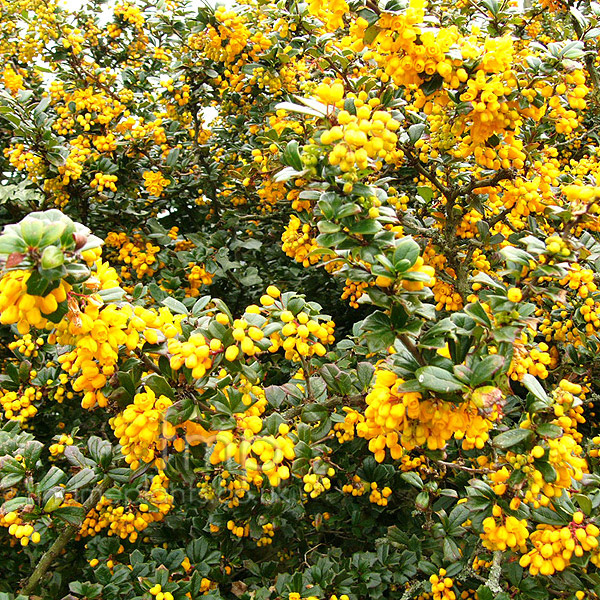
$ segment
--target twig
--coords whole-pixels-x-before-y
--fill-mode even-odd
[[[499,581],[501,574],[501,564],[502,560],[503,552],[499,550],[495,550],[493,554],[493,561],[492,565],[490,569],[490,573],[486,584],[490,591],[495,595],[501,593],[503,589],[500,584]]]
[[[478,474],[487,473],[491,473],[495,472],[491,469],[479,468],[473,468],[469,467],[459,464],[445,461],[441,460],[436,460],[435,462],[448,468],[464,471],[469,473]]]
[[[83,520],[87,514],[100,500],[104,492],[112,482],[106,475],[102,482],[95,487],[88,498],[83,504],[83,518],[76,524],[70,523],[66,525],[62,532],[57,538],[53,544],[44,554],[31,575],[20,591],[19,595],[29,596],[40,582],[56,558],[60,555],[67,544],[79,529]]]
[[[417,361],[421,366],[425,366],[426,362],[421,353],[416,346],[410,339],[407,334],[399,334],[399,339],[406,348]]]

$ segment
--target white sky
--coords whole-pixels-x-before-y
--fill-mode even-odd
[[[86,2],[86,0],[59,0],[63,5],[70,10],[79,10]],[[202,0],[187,0],[187,4],[192,7],[199,6],[203,4]],[[112,5],[116,4],[116,2],[112,2],[104,8],[106,9],[104,10],[112,8]],[[208,4],[217,3],[213,0],[208,0]]]

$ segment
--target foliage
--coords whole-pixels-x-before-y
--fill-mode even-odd
[[[600,210],[597,64],[600,8],[595,2],[546,0],[521,7],[511,1],[333,0],[277,3],[248,1],[232,6],[191,8],[178,0],[105,4],[92,0],[76,15],[52,0],[0,0],[1,148],[0,323],[4,349],[0,379],[0,600],[79,598],[166,600],[237,598],[248,600],[470,599],[529,600],[597,598],[600,591],[600,436],[596,436],[600,338]]]

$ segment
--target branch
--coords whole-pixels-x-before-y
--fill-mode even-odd
[[[309,366],[307,361],[304,356],[300,355],[300,359],[304,375],[304,379],[306,383],[307,393],[309,401],[315,401],[316,399],[313,394],[312,387],[310,380]]]
[[[102,482],[95,487],[88,498],[83,504],[84,516],[77,524],[70,523],[66,525],[62,532],[57,538],[51,547],[45,552],[28,580],[18,594],[22,595],[29,596],[44,576],[56,558],[60,555],[67,544],[79,529],[83,520],[88,513],[100,500],[104,492],[112,482],[106,475]]]
[[[491,469],[479,468],[473,468],[469,467],[459,464],[445,461],[441,460],[436,460],[435,462],[440,465],[450,468],[463,471],[474,474],[491,473],[495,472]]]
[[[402,343],[417,361],[421,366],[425,366],[427,364],[421,353],[417,347],[410,339],[406,334],[400,334],[399,338]]]
[[[364,400],[364,395],[358,395],[349,397],[341,396],[333,396],[318,405],[328,408],[332,408],[343,403],[346,406],[359,406]],[[292,407],[281,414],[284,420],[290,420],[301,414],[304,404],[300,404],[300,405]]]
[[[493,561],[492,565],[490,569],[490,573],[486,584],[490,591],[495,595],[500,593],[504,590],[499,583],[499,581],[501,574],[501,564],[502,560],[503,552],[499,550],[495,550],[493,554]]]
[[[466,185],[456,189],[455,193],[455,197],[463,195],[467,195],[471,193],[476,189],[493,186],[497,185],[501,180],[513,180],[516,175],[515,169],[501,169],[493,176],[483,180],[473,181]]]
[[[147,369],[152,371],[160,375],[163,375],[160,369],[141,349],[137,349],[135,353],[136,355]]]

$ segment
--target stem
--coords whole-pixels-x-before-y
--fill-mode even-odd
[[[500,594],[503,590],[499,582],[501,574],[501,564],[502,560],[503,552],[499,550],[495,550],[493,554],[493,562],[491,567],[489,576],[486,584],[490,591],[494,594]]]
[[[414,593],[425,587],[426,582],[420,581],[409,586],[404,592],[400,599],[401,600],[408,600],[412,597]]]
[[[490,469],[480,468],[473,468],[458,464],[441,460],[436,460],[435,462],[440,465],[442,465],[448,468],[464,471],[470,473],[476,474],[487,473],[493,473],[494,471]]]
[[[421,353],[416,346],[410,339],[407,334],[402,334],[398,336],[402,343],[410,353],[421,366],[425,366],[427,364],[424,358]]]
[[[162,375],[160,368],[141,350],[137,350],[135,353],[136,355],[147,369],[153,371],[158,374]]]
[[[306,384],[307,394],[309,400],[314,401],[315,399],[310,381],[309,365],[305,357],[301,355],[300,360],[302,367]]]
[[[364,395],[357,395],[355,396],[334,396],[319,404],[326,408],[333,408],[339,405],[350,406],[360,406],[364,401]],[[282,413],[281,414],[285,421],[291,420],[301,414],[304,405],[300,403],[300,405],[292,407]]]
[[[29,596],[44,576],[54,561],[61,553],[67,544],[79,529],[83,520],[89,511],[98,503],[104,492],[112,482],[106,475],[105,477],[92,491],[90,495],[83,505],[84,512],[83,517],[77,524],[68,523],[62,532],[57,538],[51,547],[45,552],[28,580],[24,585],[19,593],[21,595]]]

